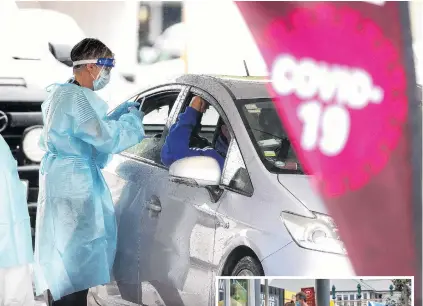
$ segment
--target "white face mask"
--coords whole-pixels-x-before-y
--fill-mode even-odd
[[[93,90],[96,91],[103,89],[110,81],[110,72],[104,69],[102,69],[99,74],[97,78],[93,82]]]

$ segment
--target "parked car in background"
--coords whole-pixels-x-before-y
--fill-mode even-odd
[[[114,270],[115,283],[93,289],[91,294],[100,305],[127,305],[128,301],[140,305],[214,305],[215,276],[270,276],[280,275],[303,276],[309,275],[332,276],[350,276],[354,274],[333,220],[328,216],[324,205],[310,187],[309,178],[303,173],[266,88],[268,81],[251,78],[238,78],[186,75],[169,82],[138,93],[129,100],[136,101],[144,100],[149,109],[144,118],[146,137],[141,143],[114,157],[103,173],[112,193],[118,222],[118,244]],[[193,95],[199,95],[212,105],[202,118],[200,135],[214,145],[222,124],[226,124],[232,136],[223,173],[213,159],[206,157],[191,157],[177,161],[168,168],[161,161],[160,153],[170,127],[175,123],[179,114],[184,111]]]
[[[31,26],[33,32],[39,33],[34,37],[44,45],[57,61],[57,67],[53,74],[51,71],[47,72],[55,76],[56,82],[65,81],[72,76],[72,63],[70,59],[70,53],[74,45],[83,39],[87,37],[85,33],[71,16],[53,10],[41,9],[20,9],[19,12],[20,23],[23,30]],[[135,75],[123,74],[119,69],[118,65],[114,70],[111,76],[110,86],[98,92],[101,97],[112,105],[114,105],[114,101],[120,101],[124,98],[126,93],[135,91],[137,87],[135,83]]]
[[[10,34],[3,37],[0,53],[0,132],[8,144],[18,164],[19,177],[28,184],[28,202],[32,228],[35,228],[36,205],[38,194],[38,174],[39,166],[43,153],[38,146],[38,141],[42,128],[41,103],[45,100],[46,94],[45,86],[61,80],[65,81],[65,66],[58,62],[49,51],[47,42],[43,41],[35,28],[27,25],[17,9],[8,28]]]
[[[0,133],[3,137],[9,146],[13,155],[17,162],[20,177],[27,187],[27,198],[31,220],[31,226],[33,230],[35,229],[36,205],[38,194],[38,174],[39,166],[43,153],[38,147],[38,140],[40,136],[42,126],[41,104],[45,97],[45,90],[27,81],[22,75],[18,76],[14,73],[9,73],[2,68],[0,71]]]

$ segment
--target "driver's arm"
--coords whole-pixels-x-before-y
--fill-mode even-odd
[[[223,168],[225,159],[216,151],[212,148],[198,149],[200,148],[190,148],[189,145],[191,133],[195,126],[200,112],[193,107],[189,106],[179,117],[177,122],[170,128],[169,134],[161,151],[161,158],[164,165],[169,166],[174,162],[185,157],[202,156],[207,156],[215,158],[218,162],[222,170]]]

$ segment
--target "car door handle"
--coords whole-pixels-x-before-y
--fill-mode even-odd
[[[158,197],[156,196],[152,196],[152,197],[146,204],[147,209],[152,213],[157,215],[158,214],[162,211],[162,208],[161,203]]]
[[[150,210],[158,213],[161,212],[161,206],[158,205],[150,202],[147,204],[147,208]]]

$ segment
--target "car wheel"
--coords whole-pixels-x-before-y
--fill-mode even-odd
[[[231,276],[264,276],[264,272],[262,267],[258,260],[250,256],[245,256],[239,260],[232,271]]]

